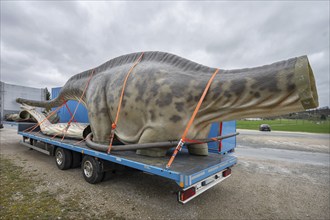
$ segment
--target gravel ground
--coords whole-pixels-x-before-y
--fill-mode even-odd
[[[136,171],[126,170],[106,176],[108,180],[96,185],[91,185],[84,181],[80,169],[74,169],[62,171],[57,168],[53,158],[17,144],[21,137],[12,129],[5,128],[0,130],[1,142],[1,157],[8,158],[15,164],[22,167],[26,173],[31,174],[31,178],[42,180],[42,184],[37,187],[37,191],[43,191],[58,192],[57,200],[62,201],[69,197],[77,197],[82,211],[88,207],[92,207],[96,215],[102,216],[103,213],[110,212],[117,218],[152,219],[168,218],[173,219],[314,219],[330,219],[329,180],[329,165],[315,165],[277,160],[266,160],[262,158],[255,158],[240,156],[238,164],[233,168],[232,176],[223,182],[212,188],[185,205],[177,204],[175,192],[179,189],[175,183],[160,177]],[[317,152],[329,154],[329,139],[319,142],[320,137],[306,144],[314,143],[310,146]],[[242,131],[238,141],[239,147],[243,147],[252,140],[256,148],[261,135],[256,135],[254,140]],[[291,144],[279,143],[281,149],[290,149]],[[296,144],[294,150],[305,151],[306,143],[301,149]],[[267,140],[279,141],[276,137],[269,136]],[[68,216],[74,218],[80,216]]]

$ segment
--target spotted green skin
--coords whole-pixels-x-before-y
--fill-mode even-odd
[[[116,138],[126,144],[147,143],[180,139],[183,132],[209,79],[216,69],[201,65],[172,54],[161,52],[145,52],[142,60],[134,69],[128,79],[117,126],[115,132]],[[239,119],[249,117],[261,117],[278,115],[318,107],[318,100],[314,77],[306,56],[303,56],[259,67],[235,70],[220,70],[214,80],[188,133],[188,138],[204,138],[208,135],[211,123],[219,121]],[[111,130],[111,125],[115,117],[124,80],[127,73],[141,53],[135,53],[116,58],[94,69],[95,72],[86,91],[83,101],[88,110],[88,115],[93,135],[93,142],[108,144]],[[79,99],[93,69],[72,76],[62,89],[58,98],[49,102],[40,102],[18,99],[18,102],[44,107],[52,107],[60,105],[64,100]],[[137,150],[138,154],[153,156],[163,156],[167,149],[150,149],[146,150]],[[207,155],[207,145],[200,144],[190,147],[190,152],[199,155]]]

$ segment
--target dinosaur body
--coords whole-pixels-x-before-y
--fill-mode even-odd
[[[201,96],[207,83],[215,69],[195,63],[175,55],[161,52],[146,52],[141,61],[133,70],[127,82],[119,119],[115,132],[116,138],[125,144],[146,143],[180,139],[185,127]],[[197,115],[195,120],[190,129],[187,137],[193,139],[206,138],[212,122],[237,119],[248,117],[261,117],[278,115],[318,107],[318,100],[313,73],[306,56],[302,56],[269,65],[253,68],[234,70],[220,70],[213,82]],[[96,68],[82,101],[87,108],[94,142],[108,144],[112,125],[117,110],[121,91],[125,76],[141,53],[134,53],[113,59]],[[41,107],[55,107],[70,99],[78,100],[82,94],[92,70],[88,70],[70,78],[61,91],[57,99],[47,102],[18,99],[18,102]],[[166,149],[146,149],[136,151],[140,154],[155,156],[165,155]],[[189,149],[192,154],[207,155],[207,145],[192,145]]]

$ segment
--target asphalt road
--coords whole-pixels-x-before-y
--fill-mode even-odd
[[[297,132],[285,132],[277,131],[267,132],[263,132],[251,130],[238,130],[240,133],[237,140],[237,146],[240,147],[263,148],[282,149],[302,151],[312,152],[316,152],[329,154],[329,134],[320,134]]]
[[[264,132],[249,130],[239,130],[240,135],[237,141],[236,155],[240,158],[254,158],[268,160],[282,161],[294,163],[317,165],[329,167],[330,166],[329,153],[329,134],[323,134],[302,133],[294,132]]]
[[[53,159],[48,156],[32,150],[18,144],[21,138],[14,129],[0,129],[1,146],[0,151],[2,157],[8,158],[14,163],[22,167],[28,173],[33,174],[34,178],[41,179],[43,183],[37,189],[39,193],[45,190],[59,193],[58,199],[63,201],[67,197],[79,194],[84,199],[79,202],[82,208],[91,206],[96,213],[101,213],[105,210],[111,210],[118,217],[138,219],[158,219],[162,218],[173,219],[330,219],[329,180],[329,135],[318,135],[303,133],[273,132],[262,132],[241,130],[237,140],[236,154],[238,158],[238,163],[233,169],[232,176],[204,193],[185,205],[177,204],[175,192],[178,188],[175,183],[160,177],[146,174],[141,172],[123,171],[109,177],[108,180],[96,185],[87,184],[82,178],[80,169],[73,169],[65,171],[58,170]]]

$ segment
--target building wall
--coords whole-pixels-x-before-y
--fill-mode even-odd
[[[17,85],[10,84],[2,82],[0,82],[0,109],[1,117],[5,117],[3,116],[10,113],[18,113],[20,110],[20,104],[16,103],[16,98],[22,98],[36,100],[46,100],[46,91],[45,89],[35,88]],[[37,110],[41,111],[41,108]]]

